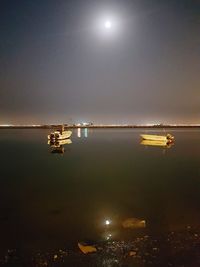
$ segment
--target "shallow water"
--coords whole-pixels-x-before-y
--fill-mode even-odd
[[[2,253],[9,248],[19,248],[33,251],[41,248],[45,249],[77,245],[78,241],[87,239],[100,240],[130,240],[136,236],[149,235],[162,235],[171,231],[180,231],[190,227],[200,230],[200,130],[192,129],[184,130],[180,129],[168,131],[175,136],[175,143],[170,147],[147,146],[140,144],[140,133],[163,133],[163,131],[135,129],[114,129],[80,130],[74,129],[71,139],[72,143],[64,145],[64,153],[51,153],[52,149],[47,143],[48,130],[12,130],[0,130],[0,142],[1,150],[0,159],[1,165],[0,188],[0,234],[1,238],[0,247]],[[124,221],[131,218],[135,218],[131,225],[124,227]],[[106,226],[106,219],[110,224]]]

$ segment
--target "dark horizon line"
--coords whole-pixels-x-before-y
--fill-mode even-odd
[[[59,126],[64,125],[64,127],[68,129],[79,128],[104,128],[200,128],[200,124],[154,124],[150,125],[136,124],[132,124],[120,125],[122,124],[117,125],[111,124],[91,125],[78,125],[72,124],[74,125],[68,124],[46,124],[42,125],[0,125],[0,129],[47,129],[61,127]]]

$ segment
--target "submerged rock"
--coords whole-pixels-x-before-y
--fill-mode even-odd
[[[129,218],[127,219],[122,222],[122,226],[125,228],[144,228],[146,227],[146,223],[145,220],[143,220],[135,218]]]

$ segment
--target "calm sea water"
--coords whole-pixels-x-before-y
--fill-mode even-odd
[[[64,153],[51,153],[53,149],[47,143],[48,130],[0,130],[0,145],[1,149],[0,160],[1,165],[0,186],[0,247],[2,252],[8,248],[24,248],[33,250],[40,248],[51,248],[76,244],[78,241],[88,239],[101,240],[105,239],[126,240],[138,235],[155,233],[161,235],[166,232],[176,231],[190,227],[200,228],[200,130],[169,130],[176,138],[174,145],[168,148],[156,146],[149,146],[140,144],[140,133],[163,133],[163,131],[119,129],[78,130],[74,129],[71,139],[72,143],[63,146]],[[135,218],[130,227],[124,226],[129,218]]]

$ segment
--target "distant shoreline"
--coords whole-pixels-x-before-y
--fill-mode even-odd
[[[200,130],[200,125],[92,125],[86,126],[80,125],[82,126],[72,125],[65,125],[65,129],[71,129],[84,128],[99,129],[104,128],[102,129],[111,128],[122,128],[120,129],[127,128],[132,128],[136,129],[147,128],[153,129],[172,128],[199,128]],[[56,129],[60,127],[60,123],[59,125],[14,125],[10,126],[4,125],[0,126],[0,129]]]

